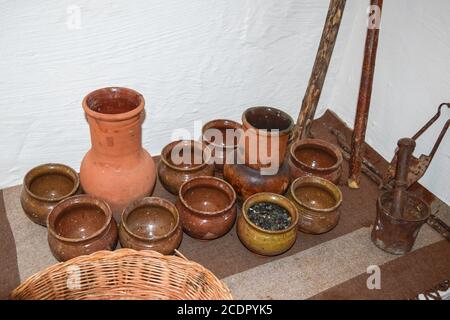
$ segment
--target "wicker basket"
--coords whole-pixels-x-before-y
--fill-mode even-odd
[[[199,264],[188,260],[178,253],[182,257],[172,256],[165,256],[153,251],[137,251],[129,249],[121,249],[114,251],[100,251],[90,255],[78,257],[65,262],[56,264],[32,276],[11,293],[11,299],[76,299],[99,299],[104,300],[121,299],[232,299],[229,289],[214,275],[208,270]]]

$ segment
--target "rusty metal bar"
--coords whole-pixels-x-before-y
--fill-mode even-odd
[[[349,188],[359,188],[362,162],[364,151],[364,144],[371,97],[378,42],[379,30],[378,26],[381,15],[383,0],[371,0],[371,4],[369,16],[378,19],[375,26],[368,27],[366,36],[364,58],[363,62],[359,93],[352,140],[352,146],[350,162],[350,173],[348,183]]]
[[[319,46],[316,56],[313,68],[305,94],[303,99],[301,108],[293,134],[293,139],[299,139],[310,134],[310,127],[316,111],[317,106],[321,93],[333,51],[342,18],[346,2],[346,0],[331,0],[328,11]]]

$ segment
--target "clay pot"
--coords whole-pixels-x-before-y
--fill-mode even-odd
[[[341,151],[335,145],[319,139],[303,139],[292,144],[290,148],[289,160],[288,160],[291,178],[294,179],[304,176],[316,176],[324,178],[338,185],[341,176],[343,159]]]
[[[182,229],[177,208],[170,201],[157,197],[148,197],[136,201],[129,205],[123,212],[121,222],[119,229],[119,239],[122,247],[131,248],[137,250],[154,250],[166,255],[172,254],[179,246],[182,240]]]
[[[297,209],[291,201],[283,196],[271,193],[258,193],[248,198],[244,203],[242,207],[242,211],[238,218],[237,225],[237,233],[241,242],[251,251],[260,255],[271,256],[282,254],[291,248],[295,242],[297,237],[297,228],[298,218]],[[250,207],[259,202],[267,202],[274,203],[286,209],[291,216],[291,225],[286,229],[275,231],[266,230],[254,224],[248,217],[247,212]]]
[[[238,143],[239,130],[242,128],[240,124],[231,120],[220,119],[207,122],[202,129],[202,140],[211,150],[212,159],[213,159],[216,171],[221,172],[223,171],[223,167],[225,163],[236,163],[236,150]]]
[[[271,166],[276,164],[281,165],[285,157],[289,138],[294,125],[292,118],[286,113],[278,109],[270,107],[264,107],[253,107],[246,110],[242,116],[242,127],[244,132],[239,141],[238,156],[241,162],[252,168],[257,169]]]
[[[310,176],[306,176],[298,178],[292,183],[288,193],[289,199],[294,203],[298,210],[299,219],[298,228],[302,232],[314,234],[319,234],[327,232],[334,228],[337,224],[339,220],[340,214],[339,208],[342,202],[342,194],[339,188],[331,182],[323,178]]]
[[[109,205],[104,201],[89,195],[78,195],[66,199],[62,201],[52,210],[47,219],[48,233],[48,242],[52,253],[58,261],[65,261],[81,255],[87,255],[100,250],[114,250],[117,244],[117,227],[112,215]]]
[[[46,226],[47,221],[47,217],[51,210],[62,200],[81,192],[79,185],[79,178],[77,172],[71,168],[62,164],[53,164],[52,163],[38,166],[32,169],[26,174],[23,182],[23,186],[20,199],[22,207],[27,216],[34,222],[41,225]]]
[[[236,192],[240,201],[244,201],[249,197],[254,194],[262,192],[270,192],[280,194],[284,194],[288,187],[290,181],[288,163],[284,162],[278,170],[278,172],[274,175],[262,175],[260,170],[250,168],[244,165],[237,164],[235,165],[225,165],[223,175],[224,175],[224,179],[232,185]]]
[[[87,193],[107,201],[111,208],[116,221],[119,222],[122,211],[130,202],[152,194],[156,179],[156,171],[154,161],[148,152],[142,147],[141,136],[141,126],[144,115],[144,99],[142,95],[131,89],[112,87],[97,90],[87,95],[82,102],[83,108],[86,114],[90,129],[92,147],[85,156],[81,164],[80,173],[80,179],[83,190]]]
[[[235,221],[236,215],[236,194],[232,187],[225,181],[219,178],[202,176],[194,178],[186,182],[181,186],[176,204],[179,212],[183,229],[190,236],[198,239],[207,240],[214,239],[222,236],[228,232],[232,227]]]
[[[377,198],[377,213],[375,222],[371,234],[371,238],[375,245],[381,249],[392,254],[405,254],[411,251],[421,227],[428,219],[430,215],[430,208],[426,202],[417,197],[407,193],[405,207],[403,212],[403,216],[399,217],[391,215],[391,210],[393,199],[393,191],[385,191]]]
[[[187,181],[195,177],[202,176],[214,176],[214,165],[210,163],[211,159],[211,152],[203,143],[192,140],[178,140],[180,141],[175,141],[165,146],[162,151],[160,161],[158,167],[158,172],[159,180],[166,190],[173,194],[177,195],[182,184]]]

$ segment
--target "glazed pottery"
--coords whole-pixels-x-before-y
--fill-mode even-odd
[[[324,178],[338,185],[341,176],[343,159],[341,151],[335,145],[319,139],[303,139],[293,143],[290,148],[289,159],[289,166],[291,178],[294,179],[304,176],[316,176]]]
[[[298,210],[299,219],[298,228],[302,232],[314,234],[319,234],[327,232],[334,228],[338,223],[340,215],[339,208],[342,202],[342,194],[339,188],[331,182],[323,178],[311,176],[299,177],[292,183],[288,193],[289,199],[294,203]]]
[[[144,99],[142,95],[132,89],[113,87],[96,90],[85,97],[82,104],[87,117],[90,129],[92,147],[85,156],[81,164],[80,173],[80,179],[83,190],[87,193],[107,201],[111,207],[115,219],[119,222],[122,211],[129,203],[152,193],[156,180],[156,172],[153,159],[142,146],[141,137],[141,126],[144,115]]]
[[[76,171],[69,167],[62,164],[55,164],[51,163],[38,166],[30,170],[25,176],[20,198],[22,207],[27,216],[34,222],[41,225],[46,226],[47,217],[51,210],[62,200],[81,192],[79,185],[79,177]]]
[[[114,250],[117,244],[117,227],[112,215],[109,205],[104,201],[90,195],[77,195],[68,198],[62,201],[52,210],[47,219],[48,233],[48,241],[51,251],[57,260],[61,261],[65,261],[81,255],[87,255],[100,250]]]
[[[291,201],[283,196],[272,193],[258,193],[248,198],[244,203],[242,207],[242,211],[238,218],[237,225],[237,233],[242,243],[251,251],[258,254],[268,256],[280,255],[290,249],[295,242],[297,237],[297,228],[298,218],[297,209]],[[247,214],[249,208],[255,204],[262,202],[268,202],[276,204],[286,209],[291,216],[291,225],[285,229],[277,231],[272,231],[266,230],[254,224],[249,218]]]
[[[197,239],[208,240],[220,237],[227,233],[233,227],[236,217],[236,194],[232,187],[225,181],[219,178],[203,176],[194,178],[186,182],[181,186],[176,204],[179,212],[183,230],[189,235]]]
[[[289,138],[294,125],[292,118],[286,113],[278,109],[270,107],[262,107],[253,107],[246,110],[242,116],[242,123],[243,133],[239,140],[238,157],[240,162],[252,168],[257,169],[273,166],[281,165],[285,157]]]
[[[222,119],[208,121],[202,128],[202,140],[211,150],[212,159],[213,159],[216,171],[221,172],[223,171],[223,167],[225,163],[236,163],[236,149],[239,136],[239,132],[241,129],[241,125],[235,121]]]
[[[430,215],[430,207],[421,199],[408,193],[406,199],[402,216],[394,216],[391,211],[394,196],[392,191],[386,191],[381,194],[377,201],[377,213],[375,222],[371,234],[371,238],[375,245],[381,249],[392,254],[405,254],[411,251],[421,227],[426,222]]]
[[[159,180],[166,190],[173,194],[177,195],[182,184],[187,181],[195,177],[202,176],[214,176],[214,166],[211,162],[211,154],[210,149],[206,148],[205,144],[192,140],[178,140],[180,141],[175,141],[165,146],[162,151],[160,161],[158,165],[158,172]]]
[[[270,192],[280,194],[284,194],[288,187],[290,181],[288,164],[285,161],[278,170],[276,174],[272,175],[262,175],[260,170],[251,168],[241,164],[232,165],[227,163],[224,167],[223,175],[225,180],[231,184],[237,193],[239,200],[243,201],[254,194],[262,192]]]
[[[135,201],[128,206],[123,212],[121,222],[119,229],[119,239],[122,247],[138,250],[154,250],[166,255],[172,254],[179,246],[182,240],[182,231],[178,211],[174,204],[164,199],[156,197],[146,197]]]

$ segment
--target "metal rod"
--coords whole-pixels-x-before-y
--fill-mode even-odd
[[[379,22],[378,20],[375,27],[368,27],[366,36],[364,58],[363,62],[359,93],[352,140],[352,146],[350,164],[350,173],[348,182],[349,188],[359,188],[362,161],[364,150],[364,144],[370,105],[372,89],[378,42],[379,30],[378,26]],[[382,10],[383,0],[371,0],[371,5],[370,16],[376,15],[375,19],[380,19]]]
[[[346,2],[346,0],[331,0],[328,11],[319,46],[316,56],[313,68],[305,94],[303,99],[301,108],[293,134],[293,139],[300,139],[305,136],[309,135],[310,126],[314,117],[325,79],[333,51],[342,18]]]

